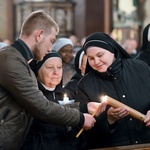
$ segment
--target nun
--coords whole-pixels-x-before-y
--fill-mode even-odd
[[[72,129],[67,127],[68,126],[63,126],[55,124],[51,124],[43,121],[37,120],[39,119],[34,118],[33,122],[29,131],[29,133],[21,149],[22,150],[51,150],[49,149],[56,150],[76,150],[78,146],[78,141],[75,137],[76,132]],[[38,86],[39,88],[47,99],[56,103],[58,103],[63,100],[64,94],[67,94],[67,98],[68,96],[71,100],[71,97],[68,91],[62,88],[61,83],[63,71],[62,66],[62,60],[61,55],[56,52],[49,52],[43,59],[43,60],[38,62],[34,61],[34,65],[32,67],[34,66],[34,72],[37,77],[38,82]]]
[[[115,108],[111,106],[107,106],[107,108],[100,116],[96,118],[96,122],[95,127],[88,131],[85,131],[85,135],[88,143],[87,148],[88,149],[107,147],[121,146],[128,145],[137,144],[150,143],[150,107],[150,68],[146,64],[139,60],[131,59],[125,50],[113,39],[108,35],[99,31],[88,36],[83,46],[84,51],[88,58],[86,69],[86,74],[80,81],[78,85],[77,92],[76,100],[84,104],[92,101],[96,102],[100,102],[100,96],[107,95],[125,104],[142,113],[146,115],[146,116],[143,122],[131,117],[127,109],[121,107]]]

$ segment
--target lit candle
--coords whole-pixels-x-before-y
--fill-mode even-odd
[[[127,109],[129,113],[130,117],[131,115],[132,117],[137,119],[141,121],[145,121],[144,120],[146,116],[138,111],[120,102],[106,95],[107,96],[103,96],[102,99],[102,101],[104,101],[109,105],[115,108],[122,107]]]
[[[63,101],[65,102],[69,102],[69,97],[67,97],[67,94],[64,94]]]

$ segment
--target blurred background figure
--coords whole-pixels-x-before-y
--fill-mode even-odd
[[[137,48],[138,45],[136,40],[134,39],[126,39],[123,45],[122,46],[130,56],[131,58],[135,58],[136,57],[138,53]]]
[[[81,45],[77,36],[75,35],[70,35],[69,38],[71,40],[73,44],[73,54],[75,58],[77,52],[81,49]]]
[[[74,62],[73,49],[73,45],[72,41],[68,38],[60,38],[55,41],[55,42],[52,46],[52,50],[57,52],[61,55],[63,62],[63,73],[62,86],[64,86],[69,80],[70,82],[70,80],[72,76],[75,72]]]
[[[143,61],[148,64],[149,67],[150,65],[150,24],[149,24],[146,26],[145,27],[143,31],[142,44],[142,48],[141,46],[140,52],[137,58],[138,59],[142,60]]]
[[[80,46],[77,46],[73,48],[73,56],[75,57],[77,53],[81,48]]]
[[[81,40],[81,46],[83,46],[85,42],[86,38],[87,37],[83,37]]]
[[[76,35],[70,35],[69,38],[72,42],[74,47],[79,46],[78,39]]]

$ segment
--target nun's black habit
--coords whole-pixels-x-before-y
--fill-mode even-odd
[[[78,145],[79,140],[75,138],[76,132],[73,130],[67,131],[68,128],[65,126],[61,126],[56,124],[52,124],[35,119],[34,119],[29,131],[28,135],[21,149],[20,150],[65,150],[76,150]],[[44,87],[39,81],[38,83],[39,89],[40,89],[48,100],[53,102],[58,103],[59,100],[63,100],[63,97],[65,93],[71,98],[68,91],[62,88],[60,83],[57,85],[54,90],[49,90]],[[36,75],[38,75],[38,72],[47,59],[54,57],[58,57],[58,58],[62,59],[60,55],[56,52],[50,52],[52,53],[48,53],[43,59],[43,60],[36,63],[36,61],[34,61],[34,64],[32,63],[33,70]]]
[[[100,96],[107,94],[109,96],[116,99],[121,102],[145,114],[150,110],[150,69],[146,64],[139,60],[130,59],[128,55],[124,49],[116,42],[110,37],[103,33],[99,32],[90,35],[87,39],[83,47],[85,52],[90,46],[94,46],[98,47],[103,48],[115,54],[116,59],[104,74],[93,70],[88,64],[87,70],[88,74],[85,75],[81,80],[78,87],[78,94],[76,100],[82,103],[86,103],[91,101],[100,102]],[[117,121],[115,124],[111,125],[107,122],[107,109],[106,111],[97,118],[96,117],[97,123],[96,121],[95,127],[88,131],[84,131],[85,134],[88,141],[87,149],[93,148],[108,147],[127,145],[136,144],[146,143],[150,143],[150,128],[146,127],[145,123],[144,123],[129,116],[126,117]]]

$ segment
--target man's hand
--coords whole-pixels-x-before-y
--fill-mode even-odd
[[[83,114],[85,119],[84,122],[83,128],[86,130],[88,130],[92,128],[92,126],[93,128],[96,121],[94,117],[92,115],[84,113],[85,114]]]
[[[104,102],[99,103],[95,102],[89,102],[87,105],[89,114],[93,115],[94,113],[94,116],[99,116],[104,110],[105,112],[106,106],[107,104]]]

